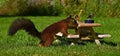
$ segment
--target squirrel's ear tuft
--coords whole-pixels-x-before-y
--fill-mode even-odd
[[[74,15],[74,18],[78,18],[78,15]]]
[[[70,16],[69,14],[67,18],[68,19],[72,18],[71,14]]]
[[[69,15],[69,18],[73,17],[71,16],[73,15]]]

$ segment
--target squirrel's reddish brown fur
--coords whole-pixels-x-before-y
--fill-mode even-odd
[[[27,31],[30,35],[38,37],[41,41],[40,41],[39,45],[42,46],[46,46],[46,47],[51,45],[54,39],[54,35],[55,37],[56,33],[60,32],[63,33],[64,36],[67,36],[68,34],[67,30],[68,28],[72,28],[77,27],[77,22],[70,16],[65,19],[50,25],[51,26],[46,27],[42,32],[38,32],[33,23],[33,22],[28,19],[23,18],[21,19],[16,19],[11,25],[9,29],[8,34],[12,36],[13,35],[19,30],[22,29]]]

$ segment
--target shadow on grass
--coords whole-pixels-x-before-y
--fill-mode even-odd
[[[106,44],[112,46],[117,46],[117,44],[111,41],[107,41],[101,40],[101,42],[100,40],[101,44]]]
[[[54,44],[51,46],[70,46],[71,45],[71,41],[63,41],[60,43]],[[87,43],[91,43],[91,44],[96,42],[93,41],[79,41],[74,44],[77,45],[83,46],[89,44]],[[111,42],[113,41],[108,41],[100,40],[102,46],[102,44],[105,44],[111,46],[117,46],[117,43]]]
[[[71,41],[62,41],[59,43],[55,43],[51,46],[71,46]],[[83,46],[87,44],[86,42],[79,41],[74,44],[77,45]]]
[[[117,43],[115,43],[111,41],[100,40],[101,45],[104,44],[111,46],[117,46]],[[87,41],[85,42],[96,43],[93,41]]]

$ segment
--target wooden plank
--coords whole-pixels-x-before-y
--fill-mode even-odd
[[[78,27],[94,27],[101,26],[101,24],[97,23],[80,23],[79,22]]]
[[[87,36],[88,37],[82,37],[81,40],[93,40]]]
[[[73,35],[70,34],[66,37],[69,38],[79,38],[79,35],[75,35],[71,34]]]

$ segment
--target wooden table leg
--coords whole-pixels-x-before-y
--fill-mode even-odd
[[[93,28],[91,27],[90,26],[90,30],[94,39],[96,44],[98,45],[102,45],[101,44],[97,36],[96,37],[96,33],[95,33]]]
[[[91,27],[82,27],[78,29],[78,33],[80,34],[82,32],[80,32],[83,28],[83,30],[87,30],[90,31],[93,37],[92,39],[96,41],[94,42],[98,45],[102,45],[101,44],[95,32],[94,33],[94,29]],[[81,37],[80,39],[82,40]],[[86,39],[85,38],[85,40],[86,40]]]

